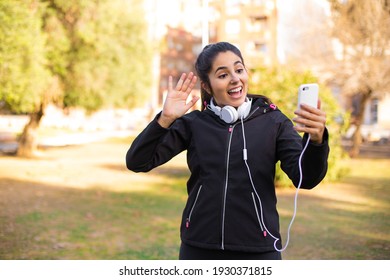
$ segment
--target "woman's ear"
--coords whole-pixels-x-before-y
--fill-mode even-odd
[[[211,91],[209,87],[206,83],[202,82],[201,81],[201,86],[204,91],[205,91],[210,95],[211,95]]]

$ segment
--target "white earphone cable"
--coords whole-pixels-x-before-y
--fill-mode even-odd
[[[296,189],[294,200],[294,210],[287,232],[287,237],[286,241],[285,246],[280,249],[277,248],[277,243],[280,239],[276,237],[269,231],[264,222],[263,211],[262,203],[260,197],[255,188],[251,173],[250,168],[247,162],[247,153],[245,133],[244,126],[243,118],[241,116],[241,121],[243,137],[243,157],[248,173],[251,184],[255,194],[259,202],[260,208],[260,213],[261,223],[265,230],[271,237],[275,239],[274,246],[275,250],[279,252],[284,251],[287,247],[289,243],[290,237],[290,232],[291,228],[296,216],[297,210],[297,202],[299,189],[301,188],[302,180],[303,180],[302,163],[301,165],[303,155],[306,150],[310,140],[310,135],[309,133],[308,138],[302,151],[299,158],[298,163],[300,179],[298,185]],[[264,234],[265,237],[265,231]]]

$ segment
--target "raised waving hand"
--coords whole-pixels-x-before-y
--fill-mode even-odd
[[[197,77],[191,72],[187,74],[183,72],[175,88],[173,88],[173,80],[172,76],[169,76],[168,85],[168,92],[164,103],[162,112],[157,122],[163,127],[167,128],[178,118],[182,116],[199,100],[199,96],[193,96],[187,103],[187,100],[193,89],[197,81]]]

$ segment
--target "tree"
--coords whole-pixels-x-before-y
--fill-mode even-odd
[[[34,133],[29,133],[28,127],[34,128],[41,118],[43,114],[42,107],[44,97],[48,94],[49,88],[50,74],[44,66],[45,62],[44,44],[45,38],[40,29],[41,25],[40,11],[38,2],[34,0],[26,1],[20,1],[16,4],[11,0],[5,0],[0,2],[0,97],[2,108],[12,112],[19,113],[31,112],[31,118],[23,133],[25,137],[21,138],[21,150],[36,145],[35,140]]]
[[[35,102],[28,102],[32,95],[28,94],[26,90],[20,88],[18,79],[1,78],[2,83],[14,85],[7,91],[8,86],[1,90],[0,99],[14,112],[30,113],[30,121],[26,126],[20,138],[18,154],[24,156],[32,156],[36,147],[36,130],[44,113],[46,105],[54,100],[63,107],[73,107],[80,106],[90,111],[96,110],[105,106],[127,108],[134,107],[147,97],[151,69],[149,45],[145,37],[146,28],[142,16],[142,8],[138,1],[112,0],[40,0],[32,0],[17,4],[13,1],[5,0],[2,4],[10,26],[21,29],[20,33],[8,32],[9,28],[5,27],[4,36],[6,43],[17,46],[13,52],[10,48],[1,51],[6,57],[15,52],[15,57],[23,57],[25,46],[36,48],[38,53],[29,53],[29,58],[40,71],[47,73],[47,77],[41,74],[35,82],[31,76],[24,76],[28,85],[33,85]],[[8,78],[21,71],[26,71],[22,60],[17,64],[13,63],[18,69],[9,70]],[[23,107],[14,102],[15,98],[31,105]],[[15,16],[23,6],[25,15]],[[23,40],[24,33],[29,35]],[[40,73],[35,69],[32,73]],[[23,23],[28,20],[32,22]],[[42,84],[41,88],[36,86]]]
[[[143,95],[150,79],[150,53],[145,36],[146,27],[143,21],[141,8],[137,1],[107,0],[94,1],[90,0],[79,1],[59,0],[46,0],[47,8],[45,31],[54,39],[50,40],[51,56],[59,58],[53,69],[61,78],[64,85],[64,106],[82,106],[90,110],[94,110],[106,105],[131,107],[137,105],[138,101],[146,97]],[[58,43],[58,34],[62,34],[63,44]],[[60,59],[65,57],[65,63]]]
[[[355,96],[359,101],[358,110],[355,117],[352,121],[356,128],[353,138],[353,144],[349,154],[353,157],[358,155],[361,142],[361,133],[360,128],[362,123],[367,101],[374,97],[381,98],[385,93],[390,91],[390,1],[386,0],[377,0],[373,1],[355,0],[342,1],[334,0],[329,0],[331,5],[333,22],[333,36],[338,39],[341,46],[342,52],[338,55],[342,57],[337,66],[337,71],[334,76],[334,81],[341,87],[342,93],[348,96]]]

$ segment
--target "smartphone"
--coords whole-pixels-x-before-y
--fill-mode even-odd
[[[300,108],[300,105],[303,103],[313,107],[317,108],[318,104],[318,96],[319,88],[318,84],[313,83],[311,84],[303,84],[299,86],[298,95],[298,108]]]
[[[298,93],[298,109],[299,109],[302,103],[317,108],[318,104],[318,94],[319,88],[318,84],[312,83],[314,84],[303,84],[299,86]],[[302,124],[296,124],[299,126],[305,126]]]

